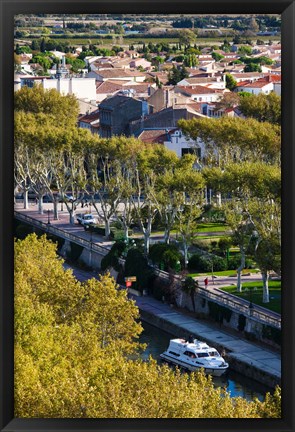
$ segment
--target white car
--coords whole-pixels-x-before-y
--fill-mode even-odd
[[[95,224],[97,221],[92,214],[88,213],[89,214],[77,214],[76,216],[78,223],[82,225],[86,225]]]

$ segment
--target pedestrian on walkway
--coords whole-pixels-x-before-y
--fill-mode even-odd
[[[207,276],[204,281],[205,285],[205,288],[209,287],[208,286],[209,280]]]

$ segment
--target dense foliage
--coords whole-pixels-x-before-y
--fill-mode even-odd
[[[201,418],[277,418],[281,416],[281,395],[278,387],[273,395],[267,394],[265,402],[255,400],[248,402],[242,398],[232,398],[221,388],[216,389],[209,378],[200,373],[186,374],[158,364],[152,359],[146,362],[140,360],[137,353],[140,347],[136,341],[142,329],[138,321],[138,310],[132,301],[128,300],[125,290],[118,290],[114,281],[108,274],[82,283],[77,281],[70,270],[64,270],[62,260],[56,256],[56,246],[44,237],[37,239],[36,235],[30,235],[24,240],[15,242],[15,416],[22,418]]]

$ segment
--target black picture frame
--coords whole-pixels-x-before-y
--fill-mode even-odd
[[[250,0],[243,2],[236,0],[208,0],[204,1],[192,0],[129,0],[125,2],[116,0],[101,1],[97,0],[82,2],[78,0],[42,0],[25,1],[0,0],[1,62],[1,87],[0,96],[1,134],[0,161],[1,165],[0,178],[0,264],[1,291],[0,378],[1,389],[0,402],[0,430],[5,432],[20,431],[119,431],[133,432],[146,431],[206,431],[210,432],[223,431],[279,431],[290,432],[295,430],[294,413],[295,402],[294,397],[294,312],[293,274],[292,267],[294,260],[294,167],[294,124],[295,120],[294,101],[295,53],[294,48],[295,34],[295,1],[275,0]],[[282,126],[282,210],[282,235],[283,239],[282,262],[283,286],[282,301],[282,327],[283,331],[282,346],[282,419],[106,419],[14,419],[13,350],[14,331],[13,324],[14,301],[13,296],[13,22],[14,16],[22,13],[144,13],[215,14],[222,13],[233,14],[276,13],[282,15],[282,103],[283,107]]]

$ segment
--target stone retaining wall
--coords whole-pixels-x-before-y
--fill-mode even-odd
[[[257,368],[253,365],[247,364],[236,358],[235,358],[234,354],[228,353],[224,357],[230,364],[231,369],[238,372],[247,377],[255,380],[271,388],[275,388],[276,385],[281,385],[281,379],[265,371]],[[149,312],[140,309],[140,315],[142,320],[160,329],[169,333],[174,337],[188,338],[191,332],[182,327],[171,322],[167,319],[162,317],[158,317]],[[202,335],[201,339],[209,344],[214,343],[214,346],[220,353],[225,347],[219,343],[217,345],[216,341],[211,341],[207,338]],[[195,335],[197,338],[198,336],[196,333]]]

